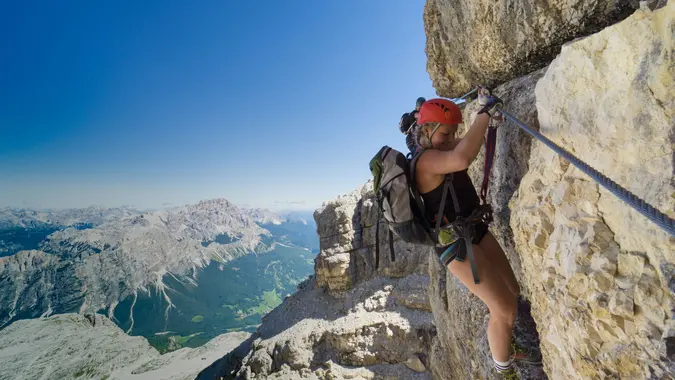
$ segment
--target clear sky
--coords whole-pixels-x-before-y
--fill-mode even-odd
[[[387,1],[381,0],[196,1],[134,1],[94,2],[84,1],[25,1],[3,2],[0,12],[0,206],[71,207],[132,205],[139,208],[155,208],[223,197],[244,206],[311,209],[366,182],[370,177],[368,161],[385,144],[406,152],[404,137],[397,128],[401,114],[412,109],[417,96],[435,97],[426,68],[425,37],[422,19],[424,0]]]

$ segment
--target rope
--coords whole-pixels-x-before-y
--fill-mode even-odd
[[[499,111],[508,119],[570,162],[616,196],[628,204],[641,214],[659,226],[672,236],[675,236],[675,220],[671,218],[640,198],[602,174],[563,148],[559,146],[538,132],[534,130],[505,110],[498,108]]]

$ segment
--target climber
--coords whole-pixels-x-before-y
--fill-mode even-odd
[[[439,239],[440,246],[436,250],[443,265],[489,308],[490,316],[487,330],[488,340],[496,370],[509,380],[517,376],[511,364],[515,361],[532,364],[541,364],[541,355],[514,346],[511,350],[511,337],[517,311],[517,300],[520,289],[512,269],[504,252],[488,228],[477,193],[468,174],[468,168],[480,151],[491,118],[495,121],[502,121],[495,108],[503,105],[500,99],[491,95],[484,89],[479,89],[478,102],[482,107],[471,126],[462,138],[456,137],[458,126],[462,121],[461,109],[454,103],[445,99],[433,99],[425,102],[419,111],[417,143],[419,156],[416,163],[414,178],[424,204],[425,211],[438,230],[442,222],[446,225],[457,225],[461,219],[467,227],[461,230],[471,242],[470,247],[463,246],[464,241],[455,230],[447,229],[443,239]],[[446,202],[446,195],[450,187],[451,199]],[[476,265],[465,260],[467,255]],[[445,188],[449,177],[449,187]]]
[[[399,128],[402,133],[406,135],[406,144],[411,153],[414,154],[415,152],[417,129],[417,120],[419,113],[419,111],[424,102],[426,101],[424,97],[419,97],[416,101],[416,105],[414,110],[408,113],[404,113],[401,117],[399,124]]]

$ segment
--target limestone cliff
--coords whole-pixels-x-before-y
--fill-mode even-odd
[[[428,0],[425,5],[424,18],[426,36],[427,70],[439,95],[446,97],[457,97],[477,84],[497,85],[544,67],[558,53],[560,45],[572,39],[595,32],[629,15],[638,5],[638,0],[518,0],[478,1]]]
[[[553,379],[634,379],[671,378],[675,376],[673,340],[674,241],[656,226],[541,144],[510,123],[503,123],[499,130],[496,162],[492,173],[489,199],[496,211],[492,230],[506,251],[526,296],[533,304],[532,314],[541,334],[546,374]],[[675,124],[674,46],[673,41],[675,9],[672,2],[652,12],[645,7],[627,19],[598,33],[564,45],[560,54],[549,66],[497,88],[496,93],[506,101],[507,108],[519,118],[672,217],[675,213],[673,172]],[[482,178],[482,153],[469,170],[476,185]],[[516,85],[529,80],[536,82],[536,91]],[[439,335],[452,330],[438,326]],[[455,336],[465,337],[466,333],[454,332]]]
[[[510,205],[512,212],[511,225],[523,266],[524,286],[533,302],[533,314],[540,327],[546,370],[552,378],[581,379],[621,378],[626,379],[671,378],[675,375],[674,324],[675,240],[613,195],[538,142],[533,147],[529,162],[529,169]],[[673,180],[675,151],[675,2],[655,11],[641,10],[622,22],[586,38],[564,46],[536,87],[537,106],[542,133],[670,216],[675,216],[675,184]]]

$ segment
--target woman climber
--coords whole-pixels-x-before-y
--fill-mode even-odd
[[[422,152],[418,157],[414,171],[414,179],[422,198],[427,215],[435,217],[430,222],[436,227],[442,247],[436,247],[442,264],[488,307],[490,315],[487,331],[488,339],[496,370],[508,379],[517,377],[511,364],[515,361],[533,364],[541,364],[541,354],[528,352],[510,344],[517,311],[517,300],[520,289],[512,269],[501,247],[488,229],[491,213],[489,207],[481,206],[478,195],[466,171],[478,154],[491,119],[501,121],[496,107],[503,105],[500,99],[490,95],[488,91],[479,89],[478,102],[483,108],[479,111],[473,124],[461,139],[456,137],[458,124],[463,122],[461,110],[455,103],[445,99],[430,99],[421,106],[418,121],[419,128],[417,139]],[[448,189],[452,196],[446,201]],[[467,253],[471,262],[465,260]]]

